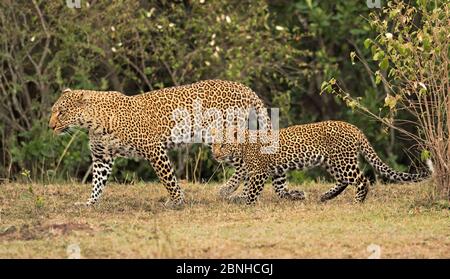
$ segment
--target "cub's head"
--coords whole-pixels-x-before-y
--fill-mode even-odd
[[[240,155],[240,145],[235,139],[230,142],[226,137],[220,138],[219,132],[215,129],[211,129],[211,134],[213,138],[213,141],[211,145],[212,154],[215,159],[220,162],[227,161],[231,161],[232,158],[238,158]],[[233,136],[236,137],[236,134]]]
[[[232,160],[230,159],[233,158],[237,157],[237,152],[236,144],[230,143],[213,143],[212,146],[212,153],[215,159],[220,162]]]
[[[86,103],[84,99],[86,92],[79,90],[75,90],[65,89],[59,99],[55,103],[52,108],[51,115],[49,123],[50,128],[53,129],[55,134],[60,134],[65,132],[69,130],[69,128],[78,126],[79,127],[86,123],[84,117]]]

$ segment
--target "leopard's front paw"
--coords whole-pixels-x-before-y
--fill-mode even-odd
[[[185,203],[184,199],[179,199],[175,200],[169,199],[169,200],[165,202],[164,206],[169,209],[176,210],[180,210],[184,208]]]
[[[94,206],[97,202],[99,200],[90,198],[86,203],[86,205],[87,207]]]
[[[325,194],[321,196],[319,200],[321,203],[324,203],[330,200],[332,198],[328,197],[330,196]]]

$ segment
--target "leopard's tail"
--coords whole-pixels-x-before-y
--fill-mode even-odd
[[[378,173],[392,181],[399,182],[417,182],[425,179],[431,176],[434,171],[432,161],[428,158],[426,162],[428,170],[423,172],[417,173],[410,173],[400,172],[396,171],[383,162],[376,153],[376,152],[367,139],[363,134],[360,143],[360,151],[363,156],[369,163]]]

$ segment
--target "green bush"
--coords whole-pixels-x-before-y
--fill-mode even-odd
[[[10,147],[10,151],[12,158],[12,163],[16,166],[18,170],[29,170],[31,179],[36,180],[51,181],[58,177],[68,179],[72,177],[79,177],[85,174],[89,167],[90,157],[89,148],[87,142],[87,134],[80,131],[75,132],[71,135],[55,136],[51,130],[47,128],[47,124],[37,120],[31,130],[19,133],[15,138],[11,138]]]

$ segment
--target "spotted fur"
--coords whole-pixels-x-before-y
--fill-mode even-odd
[[[245,202],[250,205],[256,202],[264,185],[269,176],[273,176],[273,183],[278,192],[286,194],[286,171],[293,169],[306,169],[321,166],[337,181],[336,185],[321,196],[321,201],[325,201],[333,198],[340,194],[347,186],[352,185],[356,187],[355,201],[360,202],[364,201],[368,192],[369,181],[363,174],[358,165],[358,156],[362,155],[377,172],[393,181],[405,182],[410,181],[419,181],[429,176],[429,172],[418,174],[413,174],[395,171],[383,162],[378,156],[363,133],[355,126],[345,122],[335,121],[327,121],[310,124],[293,126],[279,130],[279,148],[275,154],[261,154],[260,149],[261,143],[249,143],[248,137],[243,143],[213,143],[212,148],[214,157],[221,161],[236,158],[242,159],[242,168],[246,170],[245,186],[242,194],[234,196],[232,200]],[[234,192],[237,188],[229,189],[228,193]],[[296,194],[301,197],[303,192]]]
[[[176,123],[173,118],[174,110],[182,108],[194,114],[194,101],[200,100],[203,109],[214,108],[221,111],[225,117],[227,109],[233,108],[248,109],[254,109],[258,111],[264,111],[265,107],[262,101],[250,88],[235,82],[216,80],[207,80],[188,85],[167,88],[133,96],[127,96],[118,92],[110,92],[83,90],[65,90],[53,107],[49,125],[57,133],[62,133],[75,126],[84,128],[88,130],[93,161],[93,171],[92,192],[87,204],[92,205],[100,198],[116,157],[138,157],[147,159],[153,167],[160,180],[169,193],[170,197],[167,206],[178,207],[184,203],[184,194],[179,186],[167,154],[167,149],[175,145],[171,135]],[[237,168],[236,175],[238,179],[232,177],[226,187],[234,187],[235,181],[239,181],[241,174],[239,160],[234,164]],[[194,132],[194,120],[189,128]],[[206,127],[207,123],[201,122],[202,127]]]

